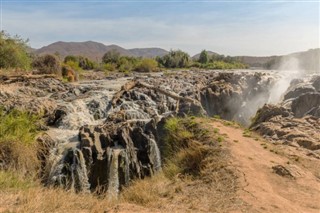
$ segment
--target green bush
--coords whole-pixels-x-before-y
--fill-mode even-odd
[[[33,143],[35,137],[38,133],[37,127],[36,124],[39,119],[39,117],[25,112],[14,109],[7,113],[2,109],[0,109],[0,143],[3,141],[19,141],[27,145]]]
[[[56,56],[48,54],[46,55],[37,57],[32,63],[33,68],[37,69],[40,74],[55,74],[59,76],[61,76],[61,67],[59,59]]]
[[[0,109],[0,161],[4,169],[11,169],[19,171],[22,175],[29,174],[34,174],[37,169],[38,165],[37,152],[35,138],[39,133],[37,125],[39,121],[39,117],[25,112],[14,109],[8,112],[7,113],[4,109]]]
[[[22,39],[18,36],[13,37],[8,34],[4,33],[4,31],[0,31],[0,68],[8,69],[13,68],[18,68],[24,70],[26,70],[30,68],[31,60],[30,56],[27,51],[27,44],[26,46],[27,41]]]
[[[116,64],[112,63],[107,63],[103,65],[103,69],[107,71],[111,71],[112,72],[116,70]]]
[[[140,63],[139,63],[135,69],[138,72],[153,72],[158,70],[158,65],[157,61],[156,61],[153,59],[144,58],[146,59],[142,59]]]
[[[109,63],[113,63],[118,64],[118,63],[120,59],[120,54],[117,50],[113,49],[104,54],[102,58],[102,62],[106,64]]]
[[[64,63],[66,63],[70,61],[77,62],[79,61],[77,56],[71,55],[69,55],[64,58]]]
[[[180,50],[176,50],[176,51],[171,50],[168,54],[162,57],[157,57],[157,62],[158,60],[159,64],[166,68],[187,68],[190,62],[190,58],[188,54]]]
[[[79,69],[87,70],[91,70],[97,68],[97,64],[89,59],[85,57],[81,56],[80,56],[69,55],[65,57],[64,62],[64,63],[68,65],[75,70],[81,70]]]
[[[66,61],[64,64],[68,67],[73,70],[77,70],[77,71],[81,70],[81,69],[78,62],[76,61],[68,60],[70,61]]]
[[[209,59],[208,52],[205,50],[203,50],[200,54],[198,62],[202,64],[204,64],[208,63]]]
[[[128,73],[126,72],[131,72],[133,68],[133,65],[131,61],[130,61],[125,57],[120,57],[119,61],[118,62],[118,70],[121,72]]]

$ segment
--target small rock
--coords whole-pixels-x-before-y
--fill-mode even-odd
[[[285,167],[281,165],[275,165],[277,166],[273,166],[272,168],[275,173],[281,176],[290,178],[294,178],[294,177],[290,171]]]

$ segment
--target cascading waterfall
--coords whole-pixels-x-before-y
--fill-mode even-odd
[[[155,171],[160,171],[161,169],[161,158],[160,151],[158,147],[157,143],[154,139],[150,139],[151,144],[150,142],[151,147],[150,151],[151,151],[153,158],[154,165]]]
[[[64,186],[64,188],[77,192],[88,192],[90,187],[88,180],[87,172],[84,158],[82,153],[77,147],[72,147],[59,154],[55,153],[50,154],[53,159],[53,164],[52,164],[48,179],[48,184],[53,185]]]
[[[107,193],[108,193],[110,199],[115,198],[118,196],[119,190],[119,154],[120,154],[122,150],[118,148],[111,148],[111,155],[109,159],[110,159],[108,167],[109,167],[109,180]]]
[[[107,84],[106,81],[96,81],[88,83],[83,82],[84,86],[88,86],[85,84],[97,84],[91,87],[98,87],[99,89],[91,92],[86,98],[76,99],[71,102],[60,100],[58,104],[66,109],[66,116],[61,121],[56,128],[50,128],[48,132],[50,136],[56,143],[55,147],[51,150],[47,163],[48,176],[47,181],[47,185],[59,186],[77,192],[84,191],[89,191],[90,187],[87,174],[88,174],[85,161],[83,154],[79,148],[79,128],[84,125],[96,125],[103,122],[107,114],[109,102],[111,99],[114,93],[127,79],[119,79],[113,84]],[[118,188],[119,183],[114,182],[115,186],[112,188]],[[116,162],[113,163],[112,168],[116,169]]]

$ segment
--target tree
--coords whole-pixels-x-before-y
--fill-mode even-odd
[[[209,58],[208,53],[206,50],[203,50],[200,54],[198,62],[202,63],[203,64],[207,64],[209,62]]]
[[[115,49],[113,49],[104,54],[104,56],[102,58],[103,63],[113,63],[117,64],[120,58],[120,53]]]
[[[188,54],[180,50],[174,50],[176,51],[171,50],[168,54],[162,57],[157,58],[158,62],[163,66],[167,68],[183,68],[188,66],[190,61],[190,58]]]
[[[27,45],[28,40],[24,40],[22,39],[18,36],[13,36],[13,37],[1,30],[0,35],[0,68],[6,68],[4,69],[13,68],[19,68],[25,70],[29,69],[30,67],[31,62],[31,58],[27,51],[28,46]]]

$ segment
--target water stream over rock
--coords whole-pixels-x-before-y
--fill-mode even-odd
[[[168,75],[158,73],[150,75],[135,75],[135,79],[123,78],[82,82],[75,84],[63,84],[57,80],[25,81],[26,89],[12,92],[14,87],[0,91],[0,102],[9,108],[12,106],[30,109],[37,112],[44,111],[47,124],[49,128],[47,132],[53,142],[46,158],[44,171],[47,185],[61,186],[74,192],[89,191],[107,192],[110,198],[116,198],[118,194],[131,180],[150,176],[161,170],[161,147],[164,136],[163,124],[168,117],[192,115],[217,116],[227,120],[234,120],[246,126],[250,125],[250,120],[256,113],[258,109],[262,107],[255,118],[253,128],[265,135],[297,144],[315,150],[320,150],[320,146],[316,140],[319,135],[316,124],[319,123],[320,85],[319,75],[302,80],[292,80],[288,90],[282,95],[277,94],[277,98],[283,101],[277,106],[264,104],[275,100],[271,92],[278,91],[277,87],[283,78],[272,72],[260,71],[203,71],[193,72],[183,71]],[[289,130],[293,121],[307,127],[305,132],[294,135]],[[36,103],[27,105],[21,103]],[[280,88],[282,94],[284,89]]]

